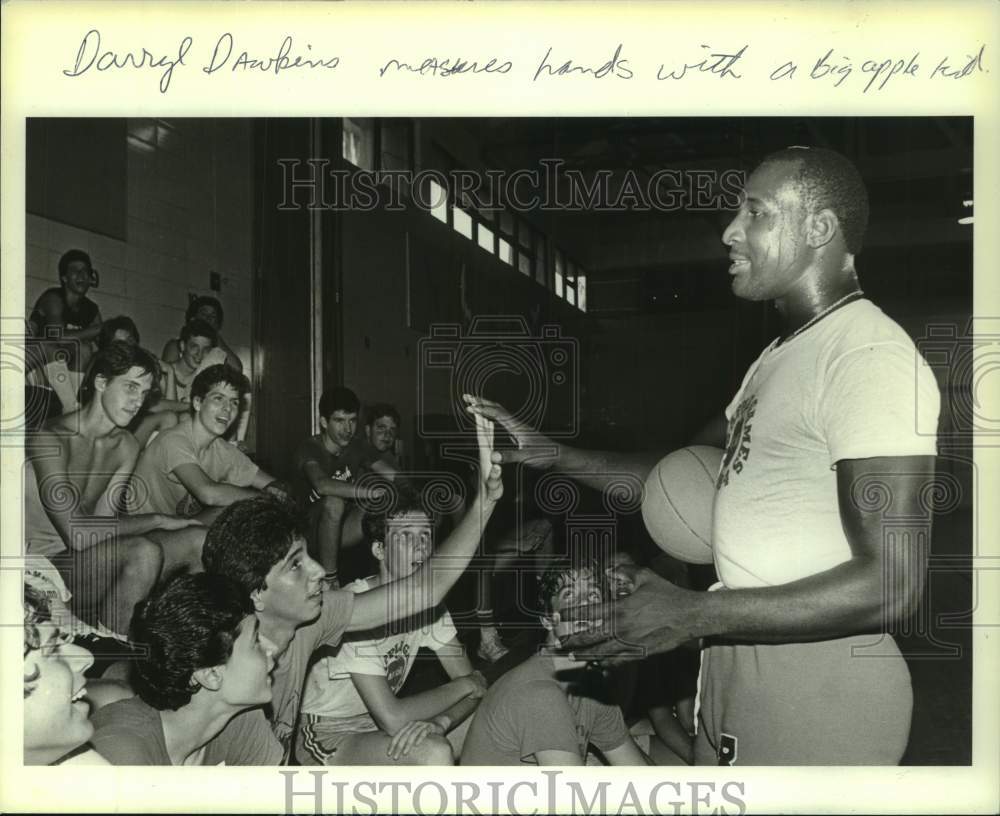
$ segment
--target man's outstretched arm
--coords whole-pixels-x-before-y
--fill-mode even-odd
[[[584,485],[600,491],[622,474],[630,474],[641,480],[645,479],[654,466],[667,451],[644,451],[630,452],[596,451],[570,447],[557,442],[517,419],[498,403],[478,397],[472,397],[467,400],[467,409],[470,413],[499,423],[516,442],[518,450],[504,452],[504,462],[524,462],[532,467],[564,473]]]

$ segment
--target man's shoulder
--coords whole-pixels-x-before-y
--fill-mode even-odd
[[[138,697],[132,697],[113,702],[99,708],[91,716],[91,720],[97,732],[110,728],[117,728],[129,730],[145,731],[149,729],[152,723],[158,719],[159,712],[144,702]]]
[[[40,308],[45,300],[53,299],[53,297],[64,298],[62,287],[54,286],[46,289],[38,296],[35,302],[35,308],[36,310]]]
[[[554,665],[550,656],[542,654],[535,654],[505,673],[491,686],[489,693],[495,692],[497,696],[508,695],[529,684],[540,686],[552,685],[559,689],[558,681],[554,678]]]
[[[301,440],[296,447],[294,454],[296,459],[300,464],[309,461],[317,460],[322,462],[330,458],[330,454],[325,448],[322,443],[320,434],[316,434],[307,437]]]
[[[156,446],[162,447],[168,445],[194,445],[191,437],[192,425],[191,416],[187,414],[179,418],[178,422],[175,426],[160,432],[147,446],[147,450],[152,449]]]
[[[871,301],[862,299],[831,315],[827,332],[820,332],[833,355],[847,353],[853,350],[887,343],[900,344],[914,349],[914,343],[902,326]]]
[[[190,423],[186,421],[189,417],[183,417],[176,427],[162,431],[155,436],[141,452],[136,468],[162,467],[167,459],[179,452],[194,453],[195,449],[190,434]]]

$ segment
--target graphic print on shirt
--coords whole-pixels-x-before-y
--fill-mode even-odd
[[[402,686],[406,675],[406,667],[410,651],[410,644],[405,641],[401,641],[395,645],[382,657],[387,681],[394,693],[398,693]]]
[[[730,473],[739,474],[743,469],[750,453],[752,422],[755,413],[757,402],[757,395],[752,395],[741,402],[729,422],[727,432],[727,447],[715,488],[720,489],[729,483]]]

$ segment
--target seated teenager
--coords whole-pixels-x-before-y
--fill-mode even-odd
[[[209,521],[220,509],[242,499],[256,497],[265,489],[284,496],[284,491],[274,478],[262,470],[240,450],[226,441],[223,436],[237,419],[243,396],[250,387],[244,375],[221,363],[203,370],[192,383],[190,413],[181,419],[176,426],[158,434],[142,452],[135,470],[137,508],[148,512],[171,513],[186,517],[201,515],[202,520]]]
[[[539,601],[542,611],[540,620],[548,635],[541,651],[501,676],[483,698],[470,726],[461,757],[461,765],[585,765],[589,745],[598,749],[610,765],[648,765],[648,760],[632,740],[619,707],[596,698],[606,696],[600,687],[584,692],[588,684],[600,684],[600,673],[585,669],[585,663],[557,653],[562,639],[576,631],[577,621],[565,613],[571,608],[602,603],[605,592],[605,579],[596,565],[556,564],[544,572],[540,584]]]
[[[46,598],[27,584],[24,588],[24,622],[23,761],[25,765],[47,765],[71,760],[91,764],[107,764],[88,745],[94,730],[88,716],[90,708],[86,695],[86,680],[84,673],[94,660],[88,651],[74,644],[70,633],[63,631],[50,620]]]
[[[377,498],[377,489],[356,484],[361,475],[371,470],[380,470],[372,461],[364,444],[354,443],[360,402],[354,392],[347,388],[336,387],[323,392],[318,407],[321,432],[306,439],[295,449],[294,460],[299,480],[299,494],[306,506],[309,521],[308,534],[311,555],[322,564],[330,580],[336,582],[341,551],[359,547],[363,537],[361,522],[364,514],[357,501]],[[387,468],[381,468],[388,475]]]
[[[59,286],[48,289],[38,297],[29,319],[29,331],[32,337],[43,338],[55,334],[61,341],[69,341],[62,344],[47,344],[46,350],[59,350],[58,356],[63,374],[68,371],[81,378],[87,369],[94,350],[93,343],[101,329],[102,319],[99,306],[86,295],[97,279],[88,253],[78,249],[71,249],[61,256],[58,263]],[[49,356],[48,363],[58,362]]]
[[[265,499],[238,502],[223,511],[208,531],[203,557],[205,570],[234,578],[252,600],[261,624],[261,633],[276,655],[270,711],[271,726],[286,752],[290,751],[293,732],[300,715],[300,699],[309,660],[320,644],[337,645],[346,631],[367,631],[439,604],[476,552],[483,531],[503,491],[498,454],[492,451],[492,423],[478,424],[480,458],[478,491],[463,519],[428,561],[410,576],[360,594],[325,588],[324,569],[308,555],[301,517],[288,503]]]
[[[393,470],[401,470],[401,464],[398,454],[399,430],[401,422],[399,413],[393,405],[386,403],[375,403],[367,412],[367,419],[365,427],[365,440],[370,447],[369,456],[374,461],[380,461]]]
[[[163,379],[161,386],[165,399],[183,403],[189,403],[192,384],[195,378],[204,367],[224,363],[224,352],[216,349],[217,339],[215,330],[205,321],[196,319],[184,325],[180,337],[180,358],[173,362],[163,361]]]
[[[216,344],[225,354],[225,363],[238,371],[243,372],[243,366],[239,357],[234,353],[225,340],[221,333],[224,315],[221,304],[216,298],[209,296],[189,296],[189,304],[185,314],[185,325],[197,319],[206,323],[215,331]],[[177,363],[182,357],[181,339],[175,338],[170,340],[165,344],[161,356],[162,360],[167,363]]]
[[[486,688],[484,678],[472,670],[447,609],[437,608],[431,616],[417,616],[376,632],[364,632],[344,640],[332,655],[322,657],[313,666],[307,679],[295,755],[301,764],[351,765],[451,765],[455,760],[446,734],[467,720]],[[364,517],[365,536],[378,563],[378,575],[351,583],[350,591],[363,592],[410,576],[425,563],[432,553],[433,522],[416,501],[402,497],[392,510]],[[434,651],[451,682],[406,697],[398,697],[422,646]]]
[[[96,340],[97,350],[101,351],[109,346],[111,342],[117,341],[129,343],[133,345],[141,345],[140,334],[134,321],[126,315],[120,315],[103,322]]]
[[[81,390],[82,408],[47,422],[41,432],[26,437],[26,460],[23,473],[25,541],[32,566],[49,580],[53,592],[70,601],[73,612],[93,626],[100,622],[113,632],[124,632],[136,602],[145,597],[165,568],[169,570],[181,564],[197,565],[205,529],[191,520],[160,512],[127,515],[122,510],[140,448],[126,427],[138,413],[151,388],[157,365],[155,359],[140,347],[116,341],[97,354]]]
[[[131,681],[137,696],[102,707],[91,717],[95,728],[92,741],[98,752],[115,765],[279,765],[282,753],[259,707],[271,701],[270,672],[274,662],[259,637],[259,625],[249,599],[235,583],[221,576],[201,574],[175,576],[138,607],[129,632],[132,639],[145,648],[146,655],[133,663]],[[236,715],[250,708],[254,710],[227,727]]]

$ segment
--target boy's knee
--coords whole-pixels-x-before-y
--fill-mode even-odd
[[[455,756],[451,744],[445,737],[433,734],[425,737],[417,747],[411,750],[419,752],[420,764],[432,766],[455,765]]]
[[[164,559],[162,548],[156,542],[144,537],[138,537],[128,541],[121,573],[123,579],[134,585],[142,585],[151,589],[159,577],[162,570]]]

